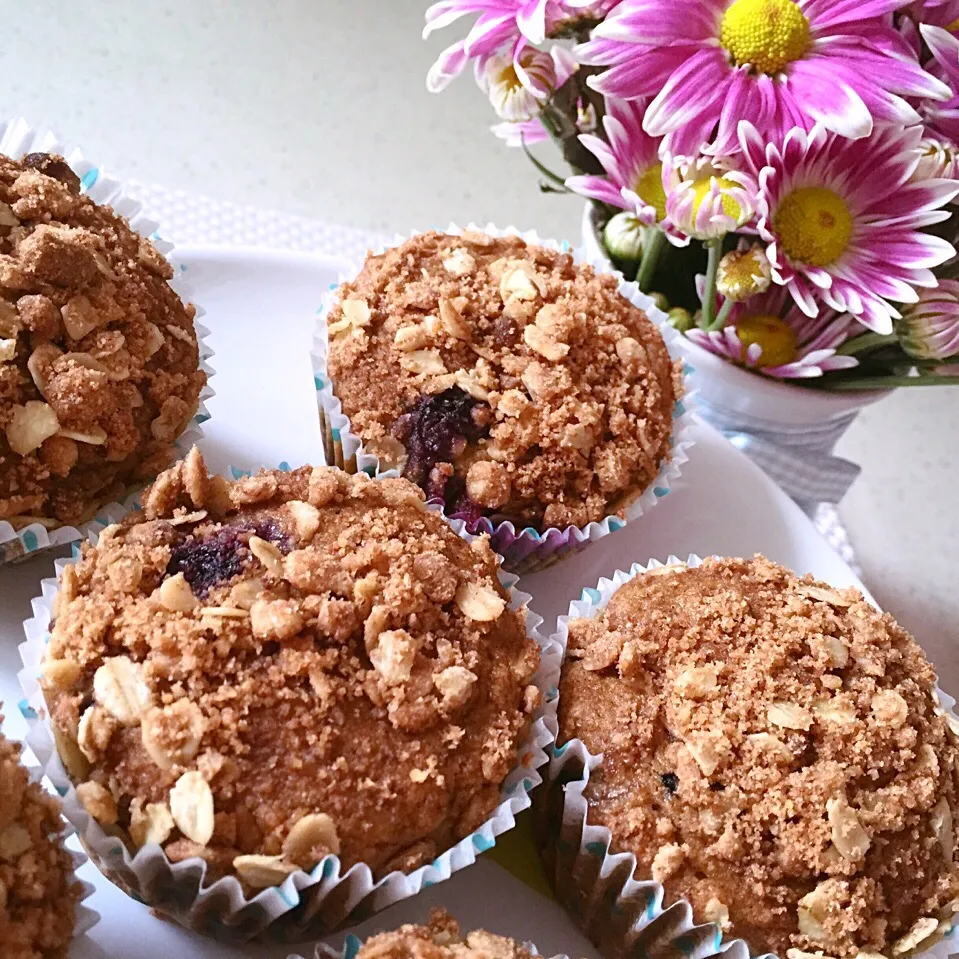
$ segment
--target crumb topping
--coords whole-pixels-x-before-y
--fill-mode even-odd
[[[106,530],[61,577],[42,682],[63,757],[87,810],[133,849],[157,841],[173,861],[200,855],[216,876],[234,872],[250,889],[278,884],[296,868],[311,869],[328,853],[339,853],[344,869],[362,861],[379,874],[427,863],[489,818],[539,702],[533,679],[539,657],[536,643],[525,634],[525,610],[510,610],[487,539],[466,543],[437,515],[426,510],[419,490],[405,480],[375,481],[329,468],[268,471],[232,482],[209,476],[197,449],[160,476],[143,498],[143,511]]]
[[[529,949],[509,938],[498,936],[483,930],[474,930],[463,935],[456,920],[443,910],[433,908],[427,925],[406,924],[395,930],[378,934],[367,939],[357,953],[357,959],[534,959],[534,955]]]
[[[29,153],[20,163],[0,155],[0,518],[19,528],[37,520],[49,526],[82,521],[99,505],[121,495],[126,487],[154,475],[174,458],[173,443],[195,413],[205,376],[200,370],[193,305],[183,305],[167,281],[174,275],[167,260],[113,211],[80,194],[80,181],[61,156]]]
[[[330,373],[352,428],[387,465],[401,466],[405,475],[469,521],[485,514],[540,528],[586,524],[620,511],[652,483],[669,450],[674,402],[682,393],[681,379],[654,324],[617,292],[617,279],[575,264],[571,255],[526,244],[520,237],[494,238],[470,231],[461,236],[433,232],[419,235],[379,256],[369,256],[357,279],[342,286],[329,318]]]
[[[71,856],[63,847],[59,803],[36,783],[30,781],[27,771],[19,762],[20,746],[0,736],[0,940],[4,959],[66,959],[73,935],[80,886],[73,877]]]
[[[838,590],[760,558],[708,560],[699,569],[668,567],[641,575],[619,589],[599,618],[572,620],[560,696],[560,741],[576,737],[605,758],[586,786],[590,822],[610,827],[614,846],[636,854],[639,874],[663,883],[670,901],[683,897],[692,902],[698,920],[719,921],[730,936],[742,936],[752,949],[800,959],[808,952],[844,958],[867,952],[898,956],[929,946],[948,924],[959,892],[953,811],[959,801],[958,740],[934,694],[935,672],[912,637],[853,589]]]

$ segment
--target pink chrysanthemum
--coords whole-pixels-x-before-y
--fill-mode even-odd
[[[817,378],[827,372],[855,367],[859,364],[855,357],[838,355],[836,349],[862,328],[852,317],[829,311],[813,320],[791,303],[781,288],[736,305],[724,329],[709,332],[696,328],[687,332],[687,337],[699,346],[730,361],[777,379]]]
[[[928,360],[944,360],[959,354],[959,281],[946,279],[940,281],[938,289],[922,291],[918,302],[904,310],[903,318],[897,326],[901,344],[907,353],[919,359]]]
[[[919,28],[935,60],[933,69],[951,88],[953,96],[942,102],[927,102],[921,105],[921,110],[929,137],[944,144],[954,152],[959,142],[959,39],[950,31],[940,26],[924,24]]]
[[[496,113],[505,120],[515,122],[525,121],[536,117],[548,97],[565,82],[577,68],[577,64],[563,48],[556,45],[550,53],[528,46],[515,56],[508,50],[477,60],[476,78],[481,89],[487,94]],[[524,73],[521,77],[517,70],[517,62]]]
[[[728,157],[672,157],[667,155],[663,167],[663,184],[667,196],[666,208],[669,223],[683,235],[701,240],[716,238],[738,230],[752,219],[756,210],[758,187],[755,177],[742,169]]]
[[[909,182],[919,161],[917,150],[921,128],[878,130],[868,142],[855,142],[830,134],[817,125],[809,134],[799,129],[792,130],[781,145],[766,143],[753,125],[740,123],[740,140],[747,163],[760,184],[757,230],[766,244],[774,282],[786,286],[801,309],[810,317],[819,314],[818,298],[840,313],[850,312],[875,332],[891,333],[893,319],[900,317],[892,302],[911,303],[919,299],[915,287],[934,287],[937,281],[931,270],[956,254],[951,244],[920,229],[948,218],[949,212],[939,209],[959,192],[959,182],[938,179]]]
[[[666,196],[663,185],[662,164],[659,155],[660,140],[649,136],[642,129],[644,103],[610,100],[606,101],[606,113],[602,122],[607,139],[587,134],[581,135],[579,140],[600,161],[606,175],[581,175],[568,178],[565,185],[575,192],[615,207],[633,212],[645,226],[662,224],[666,217]]]
[[[425,14],[426,24],[423,33],[423,38],[467,15],[479,14],[466,38],[453,44],[444,50],[428,72],[427,85],[431,92],[438,92],[462,71],[470,59],[488,57],[508,47],[513,57],[517,75],[525,82],[527,78],[519,57],[529,44],[543,43],[552,24],[566,15],[557,0],[441,0],[429,7]]]
[[[808,130],[817,123],[844,137],[861,138],[871,134],[874,120],[902,126],[918,122],[918,113],[902,97],[947,98],[951,93],[943,83],[922,70],[886,15],[902,5],[902,0],[625,0],[593,31],[593,39],[574,51],[582,63],[610,67],[588,82],[606,95],[630,99],[654,98],[646,114],[645,129],[653,136],[667,136],[671,152],[683,154],[698,152],[704,144],[711,144],[710,153],[727,154],[737,150],[737,122],[748,119],[772,141],[781,141],[793,126]]]

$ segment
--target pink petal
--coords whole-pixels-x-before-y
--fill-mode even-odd
[[[820,61],[812,59],[795,61],[790,68],[790,90],[796,103],[800,105],[808,115],[828,129],[850,139],[858,139],[868,136],[872,132],[873,120],[863,101],[849,85],[836,80],[835,76],[827,69],[823,69]]]
[[[543,43],[546,36],[546,12],[547,0],[529,0],[519,10],[516,17],[516,22],[522,34],[535,44]]]
[[[436,93],[442,91],[449,83],[453,79],[461,73],[468,59],[464,49],[464,45],[461,40],[447,48],[441,53],[428,72],[426,84],[429,92]]]
[[[697,51],[674,73],[647,110],[644,125],[647,132],[655,136],[664,135],[689,123],[696,117],[711,113],[725,95],[732,78],[732,71],[718,47]]]
[[[494,51],[511,39],[515,31],[515,20],[513,16],[507,14],[496,17],[483,15],[477,20],[464,41],[464,48],[470,57]]]
[[[626,209],[620,190],[611,180],[603,177],[588,175],[568,177],[565,182],[566,187],[578,194],[610,205],[617,208]]]
[[[669,0],[668,4],[659,0],[634,0],[613,11],[612,15],[594,29],[593,35],[597,37],[653,46],[665,46],[675,43],[701,42],[716,39],[719,34],[720,11],[723,5],[722,0]]]
[[[903,5],[902,0],[814,0],[802,2],[800,4],[814,31],[839,24],[859,21],[893,12]]]

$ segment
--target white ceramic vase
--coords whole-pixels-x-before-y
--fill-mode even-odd
[[[698,385],[697,405],[699,413],[770,474],[777,483],[810,513],[822,502],[837,503],[859,473],[859,467],[832,454],[833,448],[861,410],[889,394],[888,390],[831,391],[818,390],[769,379],[737,366],[683,338],[681,342],[685,360],[696,368]],[[593,205],[586,203],[582,219],[582,241],[589,254],[606,258]]]

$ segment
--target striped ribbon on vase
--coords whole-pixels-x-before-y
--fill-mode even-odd
[[[701,394],[697,397],[697,411],[701,417],[725,435],[727,439],[769,475],[808,515],[813,516],[821,503],[837,504],[860,473],[860,466],[833,454],[835,445],[857,416],[858,410],[818,424],[785,424],[755,414],[729,410],[705,400]]]

